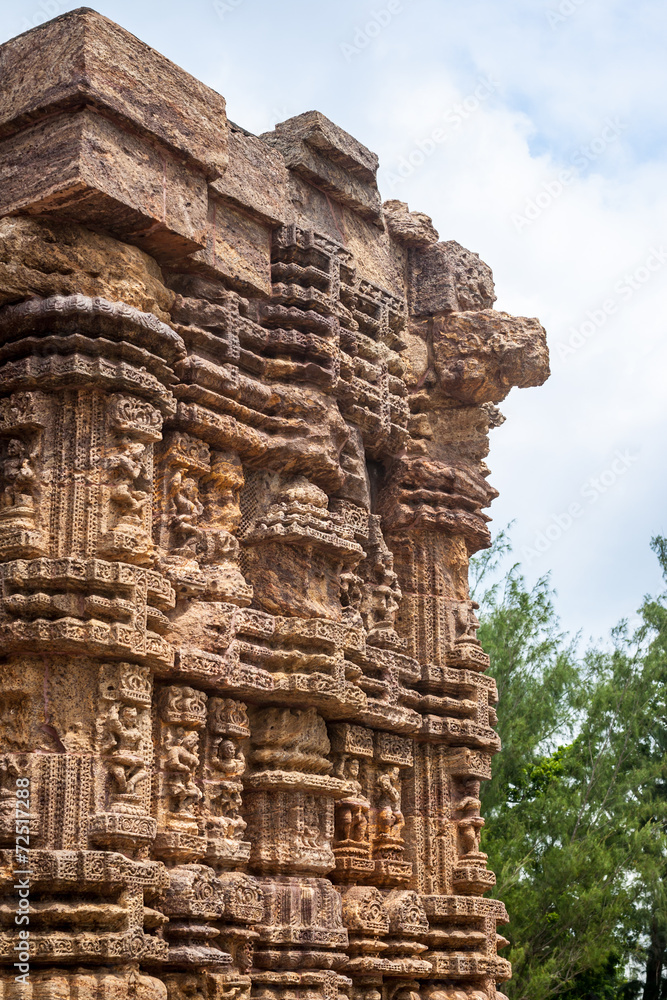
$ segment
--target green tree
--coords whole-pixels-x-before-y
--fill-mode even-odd
[[[647,846],[642,866],[651,877],[644,878],[637,904],[645,929],[643,1000],[667,1000],[667,893],[665,884],[667,877],[667,856],[665,850],[665,837],[667,827],[667,594],[663,593],[658,599],[646,598],[641,609],[642,628],[650,640],[644,660],[645,671],[653,678],[652,726],[642,735],[641,746],[650,776],[644,790],[641,812],[644,822],[654,830],[654,838]],[[667,583],[667,540],[659,535],[651,543],[658,558],[664,579]]]
[[[641,628],[631,634],[624,623],[613,632],[611,649],[592,649],[580,657],[576,643],[560,631],[548,577],[529,590],[517,564],[478,598],[482,604],[480,638],[489,655],[500,695],[498,726],[504,749],[494,762],[494,777],[482,793],[485,818],[484,848],[492,856],[498,877],[497,895],[505,901],[511,916],[509,958],[514,967],[514,978],[507,988],[512,1000],[539,1000],[559,996],[572,1000],[636,996],[641,984],[624,974],[629,961],[645,963],[644,1000],[666,1000],[662,976],[667,924],[664,907],[666,770],[667,612],[662,599],[643,603]],[[504,537],[475,564],[477,592],[509,548]],[[667,547],[655,541],[657,553],[664,561]]]

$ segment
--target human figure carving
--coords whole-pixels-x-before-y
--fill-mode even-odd
[[[393,767],[388,770],[379,774],[377,780],[377,787],[379,791],[379,808],[377,820],[378,837],[401,842],[401,832],[404,825],[404,818],[400,808],[401,799],[400,786],[400,771],[398,767]]]
[[[470,604],[463,602],[457,605],[455,609],[456,637],[458,641],[464,640],[476,642],[477,629],[479,628],[479,621],[474,610],[480,606],[475,601]]]
[[[136,481],[146,475],[145,454],[145,446],[141,441],[133,439],[128,435],[122,435],[120,439],[120,450],[107,459],[107,467],[114,475],[115,481],[111,490],[111,503],[119,510],[120,524],[137,527],[142,526],[142,513],[150,497],[146,491],[134,488]]]
[[[471,819],[463,819],[458,822],[458,837],[460,852],[461,855],[465,855],[479,852],[480,831],[477,824]]]
[[[363,581],[357,574],[349,570],[345,570],[340,576],[341,602],[343,609],[343,618],[351,624],[357,625],[362,623],[362,617],[360,612],[360,608],[363,597]]]
[[[215,769],[222,772],[226,780],[236,780],[240,779],[245,770],[246,765],[245,756],[241,750],[237,748],[233,741],[222,737],[215,741],[213,746],[212,765]]]
[[[342,764],[341,768],[347,780],[351,790],[349,795],[337,803],[336,814],[336,840],[340,844],[362,845],[366,843],[369,823],[370,802],[363,794],[362,785],[359,779],[360,771],[360,764],[358,758],[352,758]]]
[[[16,795],[16,779],[20,774],[20,769],[16,763],[8,755],[0,757],[0,816],[13,815],[15,811]]]
[[[473,778],[466,778],[463,782],[463,787],[464,795],[456,806],[457,811],[472,810],[476,810],[478,813],[481,808],[481,801],[479,797],[480,787],[480,780]]]
[[[199,498],[198,488],[194,479],[185,476],[180,470],[174,477],[173,484],[173,504],[175,511],[172,521],[172,526],[175,537],[179,540],[181,548],[196,553],[203,534],[199,522],[204,512],[204,507]]]
[[[172,812],[181,813],[189,813],[204,795],[195,783],[195,775],[199,762],[199,757],[196,751],[199,739],[198,734],[195,730],[189,730],[179,727],[168,745],[164,768],[168,775],[168,793],[173,802]]]
[[[133,795],[138,785],[147,779],[148,775],[142,755],[143,732],[139,726],[137,709],[131,705],[115,703],[111,708],[105,723],[106,742],[103,747],[109,754],[109,772],[116,784],[120,796]]]
[[[480,788],[480,780],[471,777],[463,780],[462,785],[463,796],[455,805],[455,812],[460,817],[457,821],[458,845],[460,855],[480,854],[480,839],[481,827],[485,824],[480,815],[481,803],[479,796]]]
[[[312,824],[305,824],[301,838],[302,843],[305,848],[314,850],[320,847],[320,833],[318,827]]]
[[[34,509],[34,501],[38,485],[38,479],[34,466],[36,455],[30,451],[25,442],[18,438],[13,438],[8,441],[6,456],[2,461],[2,470],[1,474],[3,482],[2,504],[4,508],[20,507]]]
[[[372,628],[393,628],[395,614],[399,607],[400,590],[397,581],[397,575],[391,570],[386,573],[384,581],[372,590],[371,622]]]
[[[216,822],[220,825],[223,835],[226,839],[238,841],[242,840],[247,825],[241,814],[242,804],[242,798],[238,787],[221,783],[211,795],[211,802],[217,813]]]
[[[393,555],[386,544],[378,527],[374,546],[366,564],[366,574],[368,579],[361,608],[365,626],[370,636],[386,635],[394,632],[395,618],[402,597],[397,575],[393,568],[394,562]]]

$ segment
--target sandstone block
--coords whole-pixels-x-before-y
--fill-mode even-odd
[[[410,257],[410,308],[412,316],[420,316],[451,311],[483,309],[490,309],[496,299],[491,270],[476,254],[467,250],[454,241],[438,243],[412,251]]]
[[[112,21],[90,8],[78,8],[15,38],[0,47],[0,76],[4,83],[0,96],[0,131],[7,134],[57,111],[93,106],[131,124],[142,133],[149,134],[190,160],[213,179],[225,171],[227,163],[226,145],[227,131],[224,98]]]
[[[126,131],[115,122],[92,111],[54,115],[0,141],[0,210],[5,214],[53,215],[58,218],[80,222],[93,228],[104,228],[126,241],[137,243],[165,263],[178,260],[205,244],[208,200],[206,182],[202,173],[184,164],[168,150]]]
[[[459,312],[434,319],[433,336],[434,366],[443,393],[462,402],[471,403],[501,402],[513,386],[524,387],[540,385],[549,377],[548,356],[545,331],[537,320],[509,316],[505,313],[490,310]]]
[[[166,321],[170,320],[169,310],[175,296],[163,283],[160,269],[152,258],[135,247],[122,244],[105,234],[93,232],[80,225],[30,217],[6,217],[0,220],[0,304],[18,302],[30,296],[47,297],[80,293],[89,296],[99,296],[114,301],[121,301]]]
[[[319,112],[308,112],[276,125],[274,130],[260,136],[264,141],[281,152],[288,167],[364,217],[378,222],[381,217],[381,202],[375,179],[378,165],[377,156]]]

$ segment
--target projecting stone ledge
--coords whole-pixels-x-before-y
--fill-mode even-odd
[[[514,386],[538,385],[549,375],[545,340],[540,324],[494,311],[493,278],[487,264],[452,240],[441,243],[429,217],[397,201],[380,204],[376,156],[318,112],[307,112],[258,137],[226,120],[224,99],[103,16],[82,8],[0,46],[0,643],[4,749],[0,765],[0,892],[5,913],[15,912],[16,810],[30,814],[32,996],[57,994],[60,1000],[318,1000],[505,1000],[496,987],[509,976],[496,926],[508,919],[502,902],[484,897],[495,881],[481,846],[480,786],[500,745],[494,708],[497,696],[468,588],[469,555],[489,544],[488,432],[500,419],[495,405]],[[0,927],[0,997],[16,997],[16,930]]]
[[[513,387],[529,387],[542,385],[550,375],[548,354],[543,329],[537,320],[513,317],[505,313],[487,310],[455,312],[434,319],[432,344],[435,370],[443,394],[464,403],[501,402]]]

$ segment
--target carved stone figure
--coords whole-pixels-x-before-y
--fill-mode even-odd
[[[236,747],[232,740],[220,738],[215,743],[213,753],[212,766],[221,772],[227,780],[233,780],[241,777],[245,770],[245,758],[243,752]]]
[[[399,782],[399,767],[394,767],[379,774],[377,780],[377,786],[379,793],[377,823],[378,837],[385,841],[396,841],[399,845],[402,841],[401,832],[405,824],[404,818],[400,809],[401,797]]]
[[[5,456],[2,460],[2,469],[0,476],[3,484],[2,501],[2,507],[5,511],[8,509],[25,508],[30,511],[34,508],[35,495],[38,486],[37,475],[34,467],[35,455],[30,452],[25,442],[17,438],[10,438],[6,445]]]
[[[180,728],[169,738],[164,764],[168,779],[169,809],[175,813],[191,813],[194,806],[202,797],[202,793],[195,783],[195,772],[199,762],[199,757],[196,752],[199,740],[198,734],[195,730],[189,731]]]
[[[120,706],[116,703],[111,709],[105,723],[105,730],[108,740],[103,748],[108,754],[109,772],[114,781],[118,799],[133,795],[138,785],[147,780],[149,776],[141,753],[143,734],[137,723],[137,710],[135,706],[124,704]]]
[[[0,818],[7,818],[13,821],[15,816],[16,808],[16,790],[17,788],[16,779],[21,776],[21,772],[17,762],[12,760],[9,756],[5,755],[0,758]]]
[[[185,477],[179,471],[174,478],[172,485],[174,514],[172,520],[173,531],[178,543],[177,554],[183,554],[186,549],[195,554],[202,538],[203,533],[199,525],[204,508],[199,500],[196,482],[190,478]]]
[[[211,798],[212,805],[217,805],[220,813],[221,821],[218,826],[224,837],[231,840],[240,841],[247,826],[241,815],[242,799],[241,791],[236,787],[225,784],[220,784]]]
[[[337,842],[339,847],[364,847],[367,843],[369,823],[370,802],[363,794],[362,784],[359,779],[360,769],[359,759],[353,758],[346,762],[344,774],[350,788],[349,794],[344,798],[338,801],[336,809],[336,826]]]
[[[380,203],[376,155],[317,111],[295,116],[258,137],[227,121],[224,99],[103,16],[81,7],[0,46],[4,114],[0,139],[0,711],[0,892],[4,913],[16,913],[15,866],[30,866],[29,987],[15,984],[17,929],[9,918],[0,928],[0,995],[115,1000],[504,1000],[497,987],[511,974],[496,927],[507,919],[484,854],[479,790],[500,743],[494,729],[496,692],[468,588],[468,558],[489,543],[488,431],[502,419],[496,407],[514,386],[539,385],[549,375],[545,336],[539,322],[498,313],[489,266],[454,241],[441,242],[428,216],[397,201]]]

